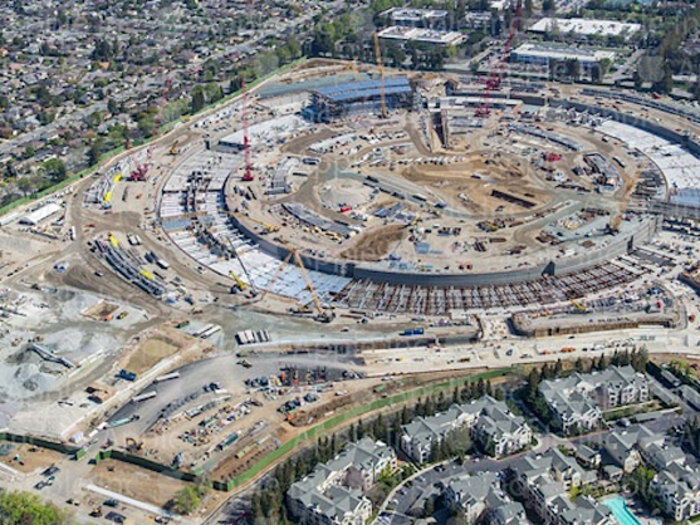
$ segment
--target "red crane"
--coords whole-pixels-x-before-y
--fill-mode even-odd
[[[243,132],[244,164],[245,162],[244,173],[242,180],[244,182],[250,182],[254,180],[250,155],[250,148],[248,124],[248,93],[245,81],[245,77],[242,80],[242,104],[241,115],[243,130]]]
[[[130,149],[131,145],[129,140],[126,141],[126,148],[129,152],[129,159],[133,169],[130,174],[129,180],[134,181],[145,181],[151,163],[154,146],[150,145],[147,149],[146,154],[146,161],[142,164],[137,161]],[[159,107],[154,124],[154,137],[158,136],[162,120],[163,109],[167,102],[172,83],[172,78],[167,78],[165,82],[165,89],[163,94],[159,100]]]
[[[499,89],[503,79],[505,66],[508,59],[513,41],[517,33],[517,25],[519,20],[521,8],[520,3],[518,3],[515,14],[512,20],[508,37],[504,45],[502,55],[493,68],[486,82],[486,86],[484,98],[484,103],[476,110],[476,117],[488,117],[490,114],[490,95],[492,90]]]

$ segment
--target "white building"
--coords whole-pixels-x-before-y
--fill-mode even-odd
[[[391,26],[379,32],[378,37],[384,40],[403,42],[413,41],[428,44],[439,47],[455,46],[460,44],[467,38],[462,33],[451,31],[445,31],[430,29],[401,26]]]
[[[642,26],[636,23],[630,23],[606,20],[600,20],[576,18],[567,19],[561,18],[542,18],[530,27],[529,31],[535,33],[552,33],[557,32],[564,35],[571,33],[578,36],[583,36],[622,37],[627,39],[641,30]]]
[[[636,372],[631,366],[619,367],[613,366],[604,371],[585,374],[574,373],[567,377],[550,381],[543,381],[538,389],[565,433],[575,426],[581,431],[591,430],[597,426],[602,419],[602,410],[630,404],[646,402],[650,396],[647,376]]]
[[[444,26],[446,22],[448,13],[444,10],[409,8],[393,8],[381,13],[381,16],[386,16],[396,25],[411,27],[417,27],[434,28],[437,26]]]
[[[616,58],[616,53],[609,50],[583,49],[574,47],[546,44],[524,43],[516,49],[511,52],[511,61],[515,62],[547,66],[554,61],[577,60],[583,69],[589,69],[604,59],[614,62]]]
[[[26,215],[20,218],[19,223],[24,225],[35,226],[63,209],[58,203],[50,202],[45,204]]]

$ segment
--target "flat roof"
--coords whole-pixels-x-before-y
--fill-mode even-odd
[[[390,15],[392,19],[412,20],[419,21],[428,18],[443,18],[448,15],[447,11],[443,10],[412,8],[392,8],[382,14],[385,15]]]
[[[391,26],[379,32],[378,36],[385,39],[404,40],[410,40],[423,42],[442,45],[455,45],[461,43],[465,38],[464,34],[453,31],[443,31],[431,29],[420,28],[401,26]]]
[[[612,51],[562,46],[555,46],[542,44],[524,43],[512,52],[516,56],[526,56],[551,59],[576,59],[584,62],[599,61],[603,59],[607,59],[614,61],[616,57],[616,53]]]
[[[357,99],[376,97],[381,94],[382,86],[382,80],[372,80],[316,89],[311,93],[339,102],[347,101]],[[385,95],[407,93],[411,92],[411,87],[408,78],[404,76],[384,78],[383,84]]]
[[[579,35],[620,36],[624,36],[628,37],[641,30],[642,24],[603,20],[576,18],[567,19],[561,18],[550,18],[546,17],[538,21],[529,28],[529,31],[542,33],[546,32],[557,31],[563,34],[572,32]]]

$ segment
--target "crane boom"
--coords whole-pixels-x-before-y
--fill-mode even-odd
[[[484,103],[476,110],[476,117],[488,117],[490,114],[490,96],[492,90],[500,88],[503,78],[505,65],[509,56],[512,43],[517,33],[517,26],[521,10],[519,2],[509,30],[509,34],[504,46],[503,51],[500,58],[495,65],[490,74],[486,82],[486,87],[484,97]]]
[[[385,94],[385,74],[384,67],[382,59],[381,51],[378,33],[375,31],[373,35],[375,54],[377,66],[379,70],[380,80],[380,93],[381,115],[382,118],[386,118],[387,114]]]

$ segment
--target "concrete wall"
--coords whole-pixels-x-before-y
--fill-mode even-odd
[[[602,263],[628,252],[632,248],[648,242],[660,227],[657,218],[648,218],[634,232],[622,234],[598,250],[588,250],[576,256],[552,260],[537,266],[502,272],[459,274],[437,274],[418,272],[396,272],[364,266],[360,263],[318,259],[308,255],[302,255],[302,259],[307,269],[369,281],[384,283],[412,285],[419,284],[429,286],[469,286],[493,284],[505,284],[537,279],[545,274],[560,275],[576,272]],[[527,104],[543,106],[548,103],[551,107],[595,113],[622,123],[626,123],[683,145],[692,153],[700,157],[700,144],[694,143],[681,134],[650,121],[617,111],[572,101],[533,96],[522,97]],[[267,236],[262,236],[232,216],[232,221],[244,234],[254,240],[263,251],[279,259],[285,259],[290,251]]]
[[[656,217],[645,220],[632,234],[620,234],[605,246],[597,250],[587,250],[579,255],[551,261],[536,266],[501,272],[458,274],[444,274],[417,272],[395,272],[388,270],[365,267],[360,264],[319,259],[303,254],[302,259],[307,269],[369,281],[395,284],[412,285],[419,284],[427,286],[470,286],[490,284],[506,284],[538,279],[544,274],[559,275],[575,272],[600,264],[628,252],[630,248],[646,243],[657,232],[658,224]],[[285,259],[289,253],[288,249],[273,241],[274,236],[262,236],[232,216],[232,221],[244,234],[254,240],[263,251],[281,260]]]

